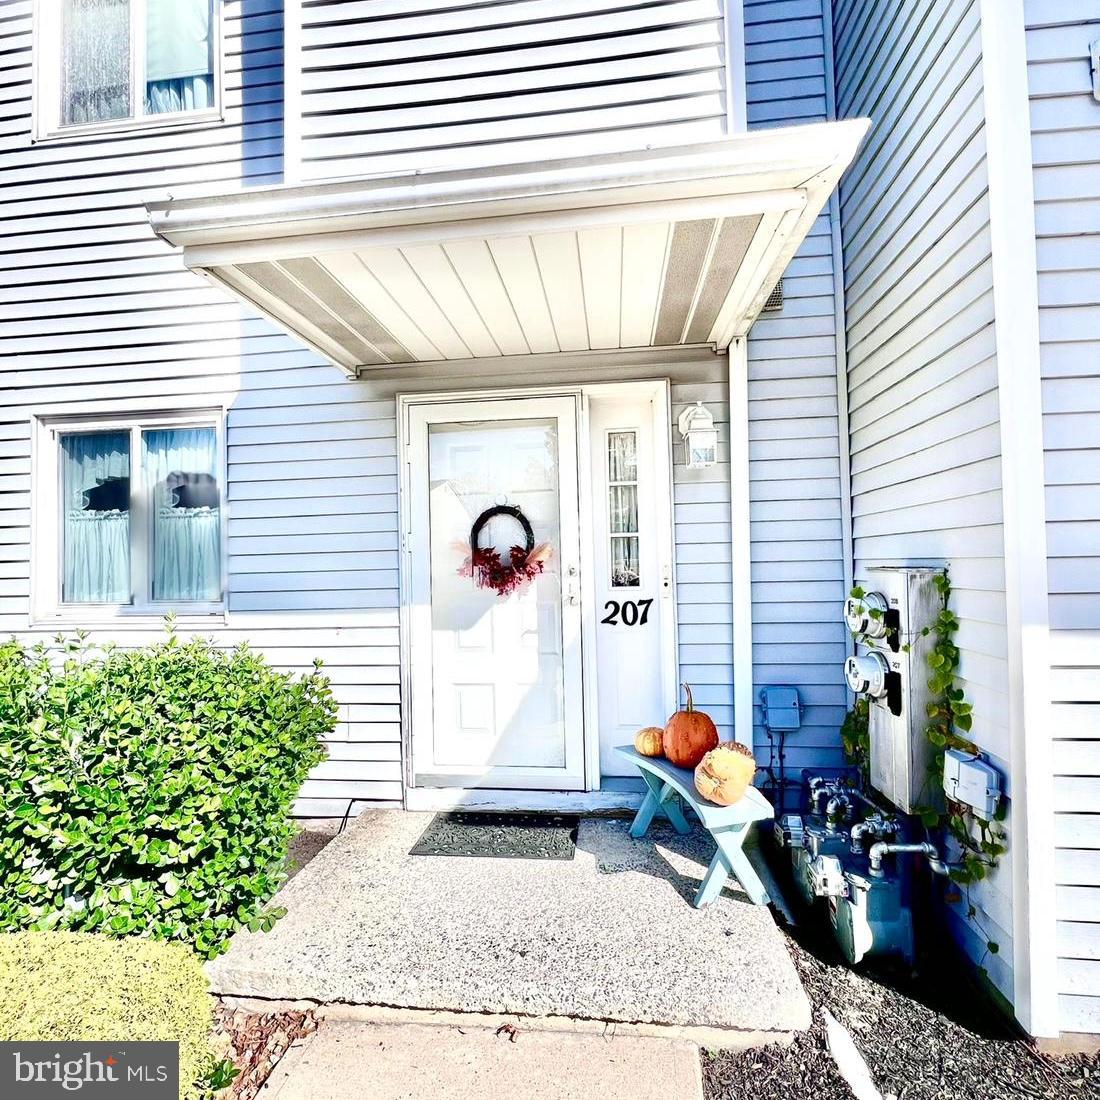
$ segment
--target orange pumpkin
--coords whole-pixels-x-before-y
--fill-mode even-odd
[[[639,730],[634,739],[634,747],[639,754],[649,757],[660,757],[663,753],[663,730],[658,727],[650,726]]]
[[[685,708],[677,712],[669,718],[663,733],[663,753],[672,764],[685,768],[694,768],[707,752],[718,745],[719,739],[715,724],[708,715],[694,709],[691,688],[684,684],[687,699]]]
[[[712,802],[725,806],[732,805],[743,797],[755,774],[756,766],[751,750],[737,742],[727,742],[720,745],[706,754],[695,769],[695,787],[702,796]]]

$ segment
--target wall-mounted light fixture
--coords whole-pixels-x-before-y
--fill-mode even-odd
[[[685,444],[686,467],[695,469],[711,467],[717,463],[717,439],[718,433],[714,426],[713,416],[700,401],[682,411],[678,419],[678,427]]]

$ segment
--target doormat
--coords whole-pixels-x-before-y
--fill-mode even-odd
[[[573,860],[578,824],[578,818],[574,816],[532,813],[502,813],[470,812],[466,813],[443,813],[435,815],[412,849],[410,855],[562,860]]]

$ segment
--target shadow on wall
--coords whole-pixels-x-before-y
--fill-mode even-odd
[[[240,0],[240,37],[233,37],[232,25],[228,26],[224,48],[227,73],[237,63],[242,110],[242,136],[241,182],[244,187],[283,182],[285,161],[284,114],[284,3],[280,0]],[[233,89],[228,85],[226,91],[231,94]]]

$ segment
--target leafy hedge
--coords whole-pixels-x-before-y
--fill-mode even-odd
[[[95,935],[63,933],[22,933],[0,936],[0,1041],[178,1041],[180,1058],[180,1097],[190,1100],[209,1094],[206,1082],[215,1065],[208,1038],[212,1024],[212,1004],[201,962],[183,945],[134,940],[119,942]]]
[[[187,941],[206,957],[216,957],[237,927],[270,928],[279,913],[264,906],[284,879],[283,867],[292,830],[291,805],[309,770],[325,757],[321,738],[335,727],[336,708],[326,679],[316,672],[297,678],[273,671],[260,655],[243,646],[227,652],[200,638],[183,644],[170,632],[167,640],[139,650],[87,649],[80,638],[65,643],[60,656],[40,646],[28,652],[15,642],[0,644],[0,931],[69,929]]]

